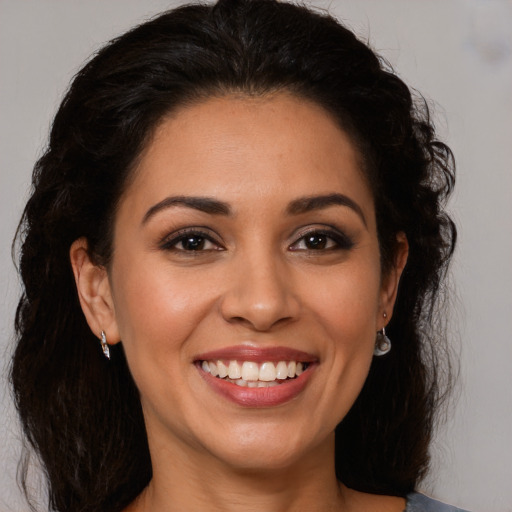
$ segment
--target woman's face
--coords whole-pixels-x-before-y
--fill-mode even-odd
[[[183,463],[212,461],[240,468],[276,468],[332,451],[333,430],[354,403],[369,371],[376,333],[384,325],[383,312],[390,314],[398,276],[392,272],[389,279],[382,279],[372,195],[362,173],[356,150],[347,136],[321,107],[289,95],[280,94],[262,98],[228,97],[210,99],[175,112],[162,122],[149,144],[120,203],[115,223],[114,248],[106,298],[114,322],[107,333],[111,342],[122,340],[129,365],[140,393],[153,460],[166,453]]]

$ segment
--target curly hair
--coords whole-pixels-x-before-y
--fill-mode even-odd
[[[388,332],[395,346],[385,358],[375,358],[360,397],[336,430],[336,472],[339,480],[356,490],[401,496],[411,492],[428,467],[428,450],[438,405],[446,389],[439,385],[439,374],[447,367],[444,336],[438,320],[443,279],[455,245],[456,229],[443,208],[454,184],[454,164],[451,150],[436,138],[426,102],[409,90],[385,61],[332,17],[292,4],[270,0],[219,0],[214,6],[191,5],[168,11],[111,41],[92,58],[75,77],[54,119],[47,149],[34,167],[31,194],[16,234],[20,247],[19,268],[25,288],[16,313],[17,345],[10,370],[15,399],[26,437],[43,463],[48,481],[50,509],[62,512],[121,511],[144,489],[153,474],[138,391],[128,369],[121,343],[113,347],[111,363],[106,362],[80,308],[69,259],[70,244],[84,236],[95,263],[108,266],[112,252],[112,227],[118,204],[138,158],[161,119],[173,109],[214,96],[234,94],[261,95],[282,90],[317,103],[333,115],[358,148],[374,198],[383,272],[393,263],[398,231],[407,234],[409,255]]]

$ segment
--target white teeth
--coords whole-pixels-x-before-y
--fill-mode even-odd
[[[229,363],[218,360],[216,361],[201,361],[201,369],[215,377],[227,380],[240,386],[257,387],[267,387],[278,384],[282,381],[300,376],[305,370],[305,363],[292,361],[280,361],[276,363],[270,362],[265,362],[260,365],[256,362],[248,361],[241,363],[235,360],[230,360]]]
[[[241,376],[243,380],[250,381],[258,381],[259,371],[258,364],[254,362],[245,361],[242,366],[241,372]],[[231,379],[231,374],[230,377]]]
[[[259,370],[259,380],[262,381],[267,382],[274,381],[276,378],[276,368],[272,362],[264,362],[261,366]]]
[[[276,369],[276,378],[280,380],[284,380],[284,379],[288,378],[288,365],[283,361],[281,361],[277,364]]]
[[[210,372],[212,376],[218,376],[219,374],[216,363],[210,362],[209,365]]]
[[[232,380],[228,378],[229,379],[223,379],[230,383],[237,385],[241,387],[258,388],[262,388],[271,387],[279,385],[276,381],[271,382],[253,381],[246,381],[242,379],[240,379]]]
[[[228,369],[225,364],[221,361],[217,361],[218,376],[221,378],[224,378],[228,376]]]
[[[230,379],[240,379],[241,377],[241,368],[239,364],[235,361],[230,361],[228,369],[228,375]]]
[[[273,387],[278,385],[278,382],[274,381],[268,382],[259,381],[258,383],[258,387],[260,388],[267,387]]]

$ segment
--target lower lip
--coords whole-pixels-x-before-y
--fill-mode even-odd
[[[300,376],[293,379],[287,380],[282,383],[275,386],[262,388],[251,388],[239,386],[219,378],[205,372],[198,366],[198,370],[201,376],[213,389],[217,393],[240,406],[247,407],[257,408],[278,406],[294,399],[302,392],[310,378],[316,365],[310,363],[308,367]]]

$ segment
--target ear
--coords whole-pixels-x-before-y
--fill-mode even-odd
[[[397,295],[400,278],[407,262],[409,250],[409,245],[405,233],[399,232],[396,237],[397,241],[395,252],[395,256],[393,264],[387,273],[383,278],[381,292],[380,306],[377,330],[379,330],[386,326],[391,318]]]
[[[106,268],[96,264],[91,259],[86,238],[80,238],[72,244],[69,252],[80,304],[88,324],[95,336],[101,337],[101,331],[104,331],[109,344],[114,344],[120,341],[119,332],[116,320],[110,285]]]

